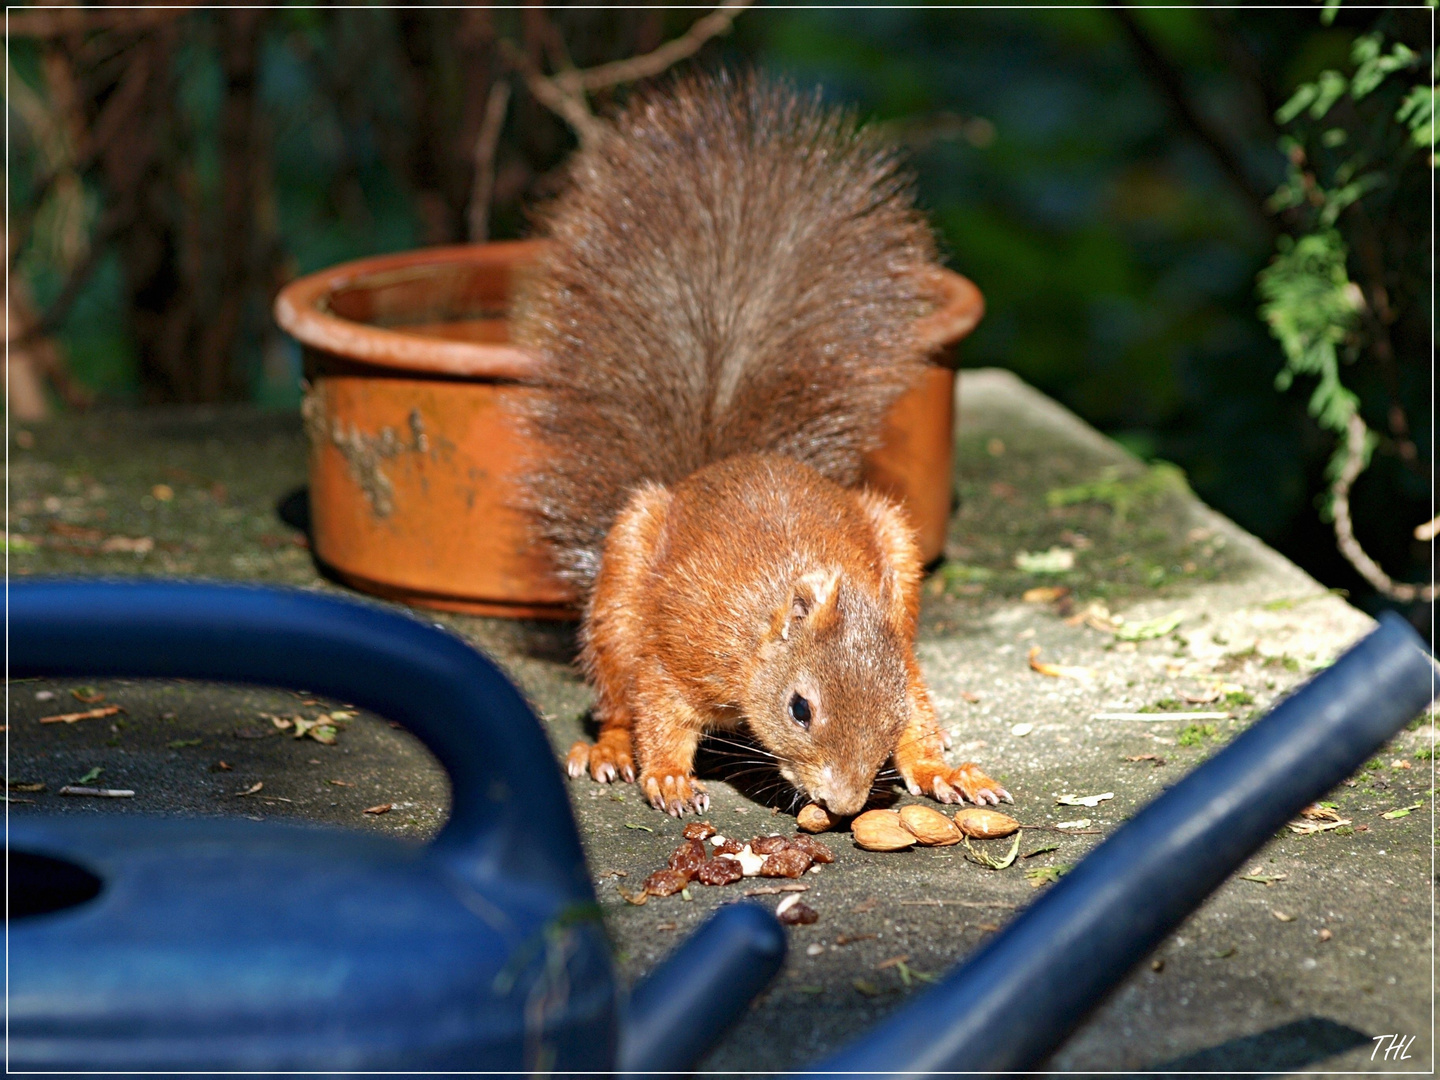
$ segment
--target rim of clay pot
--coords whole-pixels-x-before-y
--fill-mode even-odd
[[[350,261],[297,279],[283,288],[274,302],[275,321],[303,345],[377,367],[444,375],[498,379],[524,379],[533,372],[533,358],[524,350],[505,344],[450,340],[367,324],[343,317],[330,310],[330,298],[338,292],[373,281],[377,286],[424,275],[433,267],[457,264],[498,267],[535,261],[545,249],[544,239],[424,248]],[[935,277],[942,306],[916,323],[917,336],[935,354],[970,334],[985,312],[982,292],[966,277],[942,267]]]

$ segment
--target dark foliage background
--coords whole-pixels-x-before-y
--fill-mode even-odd
[[[1145,458],[1179,463],[1201,497],[1367,608],[1383,603],[1340,555],[1322,511],[1335,438],[1307,414],[1305,382],[1277,393],[1284,356],[1257,311],[1256,277],[1303,212],[1268,201],[1288,174],[1275,114],[1295,89],[1330,69],[1350,71],[1356,37],[1378,30],[1423,58],[1411,83],[1430,73],[1433,9],[1342,8],[1328,25],[1314,10],[1137,10],[1117,6],[1102,10],[748,10],[688,62],[752,64],[784,73],[885,124],[911,147],[920,192],[951,263],[985,290],[990,314],[964,349],[965,364],[1009,367]],[[95,397],[140,402],[246,399],[285,409],[298,404],[298,352],[269,321],[270,298],[287,279],[345,259],[419,245],[524,235],[528,208],[550,195],[575,136],[528,88],[527,75],[645,54],[687,30],[700,12],[533,7],[520,11],[332,8],[125,12],[42,8],[12,18],[9,63],[12,300],[56,395],[76,407]],[[1432,579],[1431,545],[1412,539],[1412,528],[1433,516],[1432,440],[1433,153],[1390,150],[1385,181],[1340,218],[1354,276],[1373,301],[1344,353],[1343,375],[1379,444],[1352,500],[1358,540],[1398,580]],[[590,98],[601,115],[628,89],[623,85]],[[485,116],[499,104],[504,129],[487,145]],[[1351,127],[1377,124],[1346,103]],[[1406,605],[1412,619],[1428,624],[1428,605]],[[1390,344],[1388,357],[1372,347],[1380,329]]]

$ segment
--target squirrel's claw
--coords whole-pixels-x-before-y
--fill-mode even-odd
[[[964,802],[961,794],[942,777],[937,775],[932,782],[933,798],[942,803],[951,804]]]
[[[575,743],[567,755],[566,770],[570,777],[579,778],[588,771],[594,780],[601,783],[611,783],[620,778],[632,783],[635,778],[633,760],[627,746],[616,746],[614,740],[607,741],[602,733],[601,741],[593,745],[582,740]]]
[[[910,793],[916,795],[929,795],[939,802],[949,804],[961,803],[967,800],[979,806],[998,805],[1002,800],[1013,804],[1014,800],[1007,790],[985,774],[973,763],[966,763],[952,769],[937,758],[918,763],[902,770],[902,778]]]
[[[678,818],[690,811],[703,814],[709,807],[709,799],[701,784],[687,776],[668,774],[661,776],[650,775],[642,777],[642,787],[648,800],[655,808]]]

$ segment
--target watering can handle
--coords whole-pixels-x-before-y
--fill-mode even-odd
[[[8,592],[10,676],[174,677],[248,683],[307,690],[365,708],[403,724],[431,749],[452,778],[451,816],[431,848],[462,876],[474,881],[500,873],[555,888],[576,900],[593,900],[581,848],[560,774],[541,727],[526,703],[496,666],[454,635],[378,606],[298,590],[203,583],[56,581],[11,584]]]

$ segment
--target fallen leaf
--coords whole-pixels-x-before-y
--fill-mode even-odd
[[[1072,549],[1054,546],[1044,552],[1036,553],[1021,551],[1014,556],[1014,565],[1023,572],[1034,574],[1058,574],[1074,569],[1075,553]]]
[[[60,789],[59,794],[65,796],[83,796],[107,798],[127,798],[134,797],[135,791],[126,789],[105,789],[74,785],[66,785]]]
[[[1268,886],[1273,886],[1276,882],[1287,878],[1289,874],[1281,873],[1274,875],[1265,875],[1257,872],[1246,875],[1240,875],[1238,880],[1248,881],[1262,884]]]
[[[210,768],[210,771],[217,772],[225,772],[232,771],[233,766],[223,760],[215,762]]]
[[[1181,696],[1187,703],[1194,704],[1208,704],[1217,700],[1222,696],[1218,685],[1198,694],[1193,694],[1189,692],[1182,692]]]
[[[1085,609],[1068,617],[1063,621],[1069,626],[1087,625],[1097,630],[1113,634],[1123,622],[1121,618],[1112,615],[1106,606],[1099,602],[1092,602]]]
[[[166,744],[169,749],[181,749],[191,747],[200,746],[203,741],[200,737],[190,739],[181,739],[173,740]]]
[[[623,899],[629,903],[637,906],[641,906],[648,902],[649,894],[644,888],[635,893],[630,893],[620,887],[617,882],[617,890]]]
[[[1088,681],[1094,678],[1094,671],[1089,667],[1054,665],[1040,662],[1038,658],[1042,650],[1040,646],[1035,645],[1030,648],[1028,655],[1029,666],[1038,673],[1051,677],[1076,679],[1082,681]]]
[[[162,502],[167,502],[173,500],[175,494],[173,488],[166,484],[161,483],[152,486],[150,493],[155,500]]]
[[[59,714],[40,718],[39,723],[43,724],[58,723],[72,724],[81,720],[104,718],[124,711],[119,705],[110,705],[82,712]]]
[[[878,939],[878,935],[874,933],[866,933],[864,934],[841,934],[835,940],[834,944],[842,947],[862,941]]]
[[[1125,756],[1123,760],[1130,762],[1151,761],[1157,768],[1166,764],[1166,760],[1163,756],[1151,753]]]
[[[862,994],[869,997],[879,996],[885,992],[885,991],[864,979],[860,978],[855,978],[852,983],[855,989]]]
[[[1350,819],[1342,819],[1334,821],[1324,822],[1309,820],[1298,819],[1288,823],[1288,828],[1294,833],[1301,835],[1308,835],[1328,831],[1351,824]]]
[[[962,691],[960,695],[962,699],[971,704],[978,703],[981,699],[981,695],[971,691]]]
[[[1063,864],[1051,866],[1040,866],[1026,869],[1023,874],[1031,887],[1037,889],[1044,885],[1058,881],[1072,866]]]
[[[808,891],[811,886],[801,883],[791,882],[785,884],[766,886],[745,890],[744,895],[748,897],[762,895],[776,895],[788,893],[798,893]]]
[[[1340,817],[1335,808],[1319,803],[1314,803],[1300,811],[1302,817],[1314,820],[1339,821]]]
[[[1177,611],[1165,616],[1139,623],[1125,623],[1115,631],[1115,635],[1119,640],[1130,641],[1141,641],[1164,637],[1176,629],[1183,620],[1185,613]]]
[[[32,782],[10,781],[7,785],[8,791],[25,792],[36,792],[43,791],[46,786],[44,782]]]
[[[236,794],[235,797],[244,797],[252,795],[260,791],[263,787],[263,781],[258,781],[246,790]]]
[[[1022,595],[1022,600],[1027,603],[1040,604],[1051,603],[1060,599],[1068,594],[1070,590],[1066,587],[1056,586],[1038,586],[1027,590]]]
[[[1420,809],[1423,805],[1423,801],[1412,804],[1409,806],[1392,810],[1381,815],[1382,819],[1389,820],[1395,820],[1407,816],[1415,810]]]
[[[639,830],[653,833],[655,831],[652,827],[640,824],[624,823],[625,828],[633,830]]]
[[[103,767],[93,767],[83,775],[77,779],[76,783],[82,785],[91,783],[99,777],[104,771]]]
[[[1035,857],[1039,855],[1052,852],[1058,850],[1059,845],[1055,844],[1051,844],[1042,846],[1024,854],[1020,857],[1027,859]]]
[[[336,779],[331,779],[326,782],[332,785],[344,787],[354,786],[353,783]]]
[[[377,815],[385,814],[393,809],[394,803],[383,803],[366,809],[362,812],[366,814]]]
[[[1390,764],[1391,769],[1407,770],[1412,769],[1412,764],[1408,761],[1396,758]]]
[[[260,714],[264,717],[268,717],[272,723],[274,727],[280,730],[288,730],[294,727],[295,717],[283,717],[266,714]]]
[[[1224,959],[1236,955],[1237,949],[1232,945],[1212,954],[1214,959]]]
[[[105,693],[91,686],[83,686],[69,690],[73,698],[84,704],[96,704],[104,699]]]
[[[1099,794],[1086,796],[1072,795],[1063,795],[1057,798],[1057,804],[1069,806],[1082,806],[1088,808],[1095,808],[1100,802],[1109,800],[1114,798],[1114,792],[1107,792]]]
[[[151,537],[131,537],[120,535],[116,535],[107,538],[100,544],[100,551],[107,553],[121,553],[141,555],[150,553],[155,547],[155,540]]]
[[[1057,823],[1056,829],[1080,829],[1089,828],[1092,823],[1092,819],[1076,819],[1078,820]]]
[[[1271,912],[1272,916],[1278,920],[1284,922],[1290,922],[1295,921],[1295,916],[1283,912],[1277,909],[1272,909]]]
[[[1007,854],[997,861],[982,850],[978,850],[972,845],[969,836],[964,836],[963,841],[969,853],[978,864],[994,870],[1002,870],[1007,868],[1014,862],[1018,855],[1019,846],[1024,830],[1016,832],[1011,846]]]
[[[903,984],[908,987],[912,984],[912,979],[930,983],[938,982],[936,975],[910,967],[906,961],[902,960],[894,966]]]

